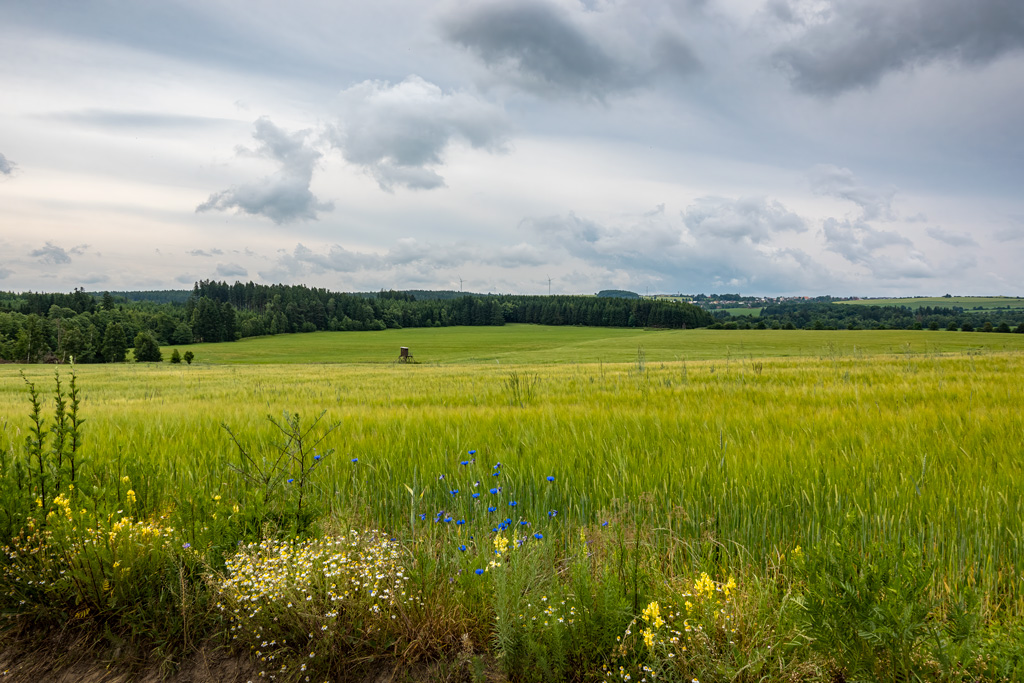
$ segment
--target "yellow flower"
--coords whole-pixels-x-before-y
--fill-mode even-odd
[[[737,588],[737,584],[734,577],[730,576],[727,582],[724,584],[723,589],[724,595],[729,598],[733,591]]]
[[[136,501],[136,496],[134,490],[129,489],[126,494],[126,498],[129,504],[134,504]]]
[[[715,591],[715,587],[714,583],[706,572],[702,572],[701,576],[695,583],[695,593],[699,595],[703,592],[708,598],[712,597]]]
[[[655,635],[652,629],[648,628],[643,631],[642,634],[644,642],[649,649],[653,649],[655,642]]]

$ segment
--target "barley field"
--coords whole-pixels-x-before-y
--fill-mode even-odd
[[[487,571],[492,539],[520,528],[520,538],[568,558],[582,529],[612,545],[635,542],[659,577],[714,576],[720,594],[728,576],[769,584],[794,556],[841,541],[847,553],[869,559],[883,549],[906,551],[928,566],[927,591],[936,604],[952,604],[969,592],[986,624],[1016,624],[1024,615],[1024,417],[1024,359],[1016,335],[969,335],[941,332],[685,331],[570,330],[523,327],[308,334],[194,347],[197,363],[78,366],[83,442],[76,456],[75,507],[96,520],[127,512],[139,520],[161,520],[181,545],[220,572],[238,545],[284,532],[315,536],[342,522],[430,545],[461,576]],[[55,367],[0,365],[0,433],[8,539],[41,502],[40,481],[52,500],[69,481],[65,466],[39,474],[22,458],[31,424],[26,381],[36,384],[49,412]],[[399,345],[409,345],[418,363],[393,363]],[[298,456],[295,436],[306,439]]]

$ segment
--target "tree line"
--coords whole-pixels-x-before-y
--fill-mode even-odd
[[[151,300],[143,299],[144,292],[94,295],[79,288],[70,293],[0,293],[0,360],[16,362],[64,362],[73,357],[78,363],[123,362],[132,347],[136,360],[160,360],[160,346],[190,344],[196,342],[228,342],[247,337],[317,331],[367,331],[410,327],[495,326],[507,323],[623,327],[691,328],[707,326],[715,322],[711,314],[690,304],[668,301],[577,296],[531,296],[451,293],[408,292],[342,293],[299,285],[271,285],[197,281],[186,300],[161,291]]]

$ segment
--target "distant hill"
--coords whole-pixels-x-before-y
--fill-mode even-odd
[[[597,297],[608,298],[640,299],[640,295],[634,292],[625,290],[601,290],[596,295]]]

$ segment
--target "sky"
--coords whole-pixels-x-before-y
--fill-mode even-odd
[[[1024,295],[1024,2],[1017,0],[375,0],[371,2],[236,0],[38,0],[0,5],[0,291],[188,289],[198,280],[301,284],[334,290],[437,289],[529,294],[591,294],[606,288],[648,293],[735,293],[778,296]]]

